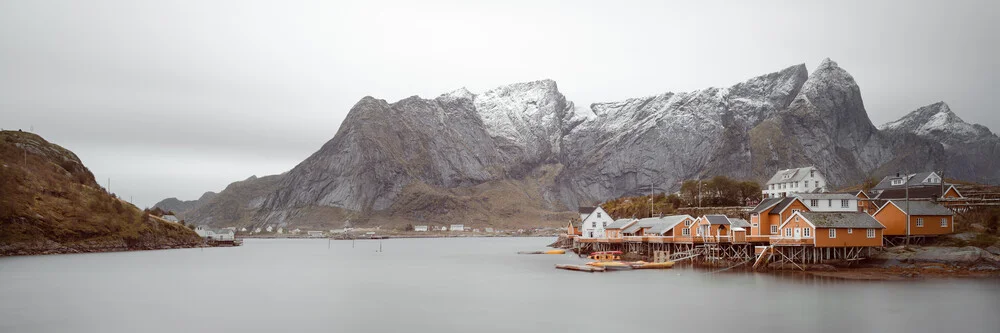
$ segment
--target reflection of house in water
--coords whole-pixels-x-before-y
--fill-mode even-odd
[[[195,232],[200,236],[208,240],[213,241],[233,241],[235,238],[235,232],[231,229],[225,228],[227,229],[211,230],[208,226],[204,225],[200,225],[196,227]]]

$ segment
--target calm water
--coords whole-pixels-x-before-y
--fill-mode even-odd
[[[328,247],[328,240],[248,240],[244,247],[0,258],[0,332],[207,332],[212,330],[250,332],[617,332],[761,331],[776,332],[997,332],[1000,325],[1000,281],[956,280],[925,282],[840,282],[745,273],[716,274],[684,268],[661,271],[637,271],[596,274],[555,270],[553,264],[584,262],[572,255],[516,255],[515,251],[544,249],[550,238],[385,239],[381,253],[378,241],[335,241]]]

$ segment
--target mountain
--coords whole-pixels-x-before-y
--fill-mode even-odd
[[[215,197],[217,193],[209,191],[203,194],[199,199],[183,201],[173,197],[162,200],[154,205],[154,207],[158,207],[166,211],[173,212],[184,212],[193,210],[197,208],[202,204],[210,200]]]
[[[956,115],[946,103],[938,102],[920,108],[911,112],[898,120],[886,123],[879,127],[884,133],[907,133],[942,144],[945,151],[947,161],[945,171],[949,177],[984,183],[995,183],[1000,182],[1000,175],[997,171],[1000,167],[1000,138],[986,127],[978,124],[969,124]]]
[[[209,202],[186,214],[189,221],[204,221],[217,224],[342,225],[346,223],[461,222],[478,225],[562,223],[572,207],[627,195],[677,190],[683,180],[719,175],[762,182],[779,169],[814,164],[825,172],[833,186],[852,184],[907,168],[915,170],[948,169],[950,177],[972,179],[981,175],[996,177],[998,171],[983,159],[969,160],[986,148],[968,146],[967,139],[940,131],[918,132],[901,125],[882,131],[871,123],[856,80],[835,62],[827,58],[810,74],[804,65],[796,65],[730,86],[597,103],[581,109],[564,97],[553,80],[518,83],[475,94],[463,88],[428,100],[415,96],[393,103],[364,96],[350,111],[335,136],[310,157],[252,195],[242,194],[230,205],[240,210],[239,220],[223,217],[229,211]],[[918,119],[900,124],[926,123]]]
[[[111,195],[97,184],[92,173],[86,168],[75,154],[34,134],[18,131],[1,131],[0,136],[0,255],[79,252],[190,247],[199,245],[203,241],[193,231],[181,225],[148,218],[138,208]]]

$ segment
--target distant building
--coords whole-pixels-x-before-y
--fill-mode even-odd
[[[476,228],[471,231],[476,232],[478,232],[476,233],[480,232],[480,229]]]
[[[284,233],[284,229],[279,227],[277,230],[278,235],[279,234],[283,234]]]
[[[243,227],[239,230],[242,232],[247,232],[247,228],[245,227]]]
[[[234,240],[235,233],[232,229],[227,229],[211,230],[208,226],[204,225],[200,225],[195,228],[195,231],[199,236],[208,240],[223,241],[230,241]]]
[[[259,227],[254,229],[254,233],[261,233],[262,231],[263,230]]]
[[[416,225],[418,226],[414,226],[414,231],[420,232],[424,232],[428,231],[428,226],[424,225]]]
[[[271,226],[267,226],[266,228],[266,232],[273,232],[273,227]]]
[[[766,183],[762,192],[764,198],[775,198],[784,197],[794,193],[818,193],[826,191],[828,185],[824,175],[818,169],[813,166],[806,167],[780,170]]]
[[[496,232],[494,230],[494,228],[487,227],[486,229],[485,227],[485,232],[490,233]]]
[[[464,231],[464,225],[462,224],[452,224],[449,229],[451,231]]]
[[[324,235],[323,231],[307,231],[307,233],[308,237],[315,238],[319,238],[324,237]]]
[[[176,223],[180,221],[179,220],[176,216],[167,214],[169,215],[164,215],[163,214],[162,219],[167,220],[167,221]]]
[[[584,238],[602,238],[606,237],[605,232],[605,227],[614,222],[614,221],[604,209],[598,206],[599,207],[580,207],[581,217],[584,211],[591,212],[581,219],[582,222],[579,228],[580,235]]]
[[[911,174],[904,174],[898,173],[884,177],[876,186],[871,189],[871,192],[877,195],[886,190],[910,187],[940,186],[942,181],[941,177],[934,171]]]
[[[864,211],[859,208],[857,196],[845,193],[797,193],[791,195],[798,197],[809,209],[809,211],[818,212],[851,212]]]

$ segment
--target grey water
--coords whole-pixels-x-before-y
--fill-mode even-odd
[[[574,255],[516,255],[517,251],[542,250],[553,238],[448,238],[335,241],[323,239],[275,240],[249,240],[241,247],[15,257],[0,258],[0,332],[562,332],[739,332],[1000,332],[1000,280],[943,280],[888,282],[848,281],[751,273],[715,273],[680,266],[673,269],[594,273],[555,270],[554,263],[584,263]]]

